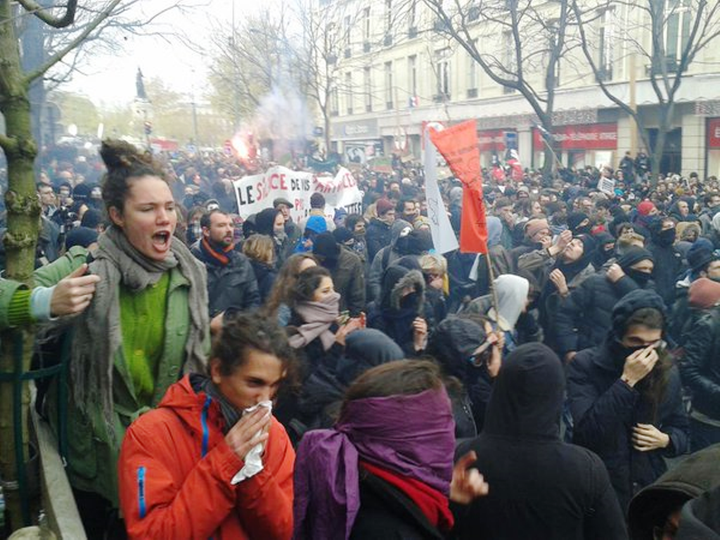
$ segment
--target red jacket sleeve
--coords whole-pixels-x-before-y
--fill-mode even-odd
[[[169,427],[164,426],[166,433],[158,433],[163,428],[149,421],[149,415],[136,422],[128,429],[122,445],[119,463],[119,486],[121,507],[130,539],[173,540],[177,538],[208,539],[235,508],[237,497],[236,487],[231,485],[231,479],[244,465],[223,439],[205,456],[179,484],[172,472],[174,462],[173,437]]]
[[[236,509],[240,517],[243,529],[248,532],[249,537],[266,540],[288,540],[292,537],[293,527],[293,477],[295,454],[284,427],[273,417],[265,453],[263,457],[264,469],[259,473],[251,478],[241,482],[236,486],[237,490]]]

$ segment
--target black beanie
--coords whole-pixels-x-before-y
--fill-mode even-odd
[[[634,290],[623,297],[615,306],[612,313],[612,328],[616,337],[621,338],[627,329],[626,324],[631,315],[640,309],[649,308],[655,309],[666,317],[666,307],[662,299],[656,292],[648,290]]]
[[[644,260],[649,260],[655,263],[654,257],[651,252],[646,249],[634,246],[632,246],[618,259],[618,263],[623,270],[625,271],[632,266],[637,263]]]
[[[567,223],[568,227],[573,232],[584,220],[589,219],[586,213],[579,212],[575,212],[568,215],[567,219]]]
[[[75,246],[81,246],[85,248],[98,240],[98,232],[94,229],[80,226],[82,227],[77,227],[70,230],[65,240],[65,249],[68,250]]]
[[[266,208],[257,214],[255,220],[255,224],[257,232],[272,237],[274,234],[274,223],[279,210],[272,208]]]
[[[318,234],[313,243],[313,254],[331,260],[335,260],[339,257],[341,249],[332,233],[328,232]]]

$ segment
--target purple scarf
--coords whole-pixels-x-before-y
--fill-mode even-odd
[[[353,400],[347,403],[344,414],[332,430],[315,430],[305,434],[298,448],[295,469],[294,540],[336,540],[349,538],[360,506],[358,459],[361,459],[393,472],[421,481],[447,496],[452,476],[454,445],[454,424],[450,401],[444,388],[414,394]]]

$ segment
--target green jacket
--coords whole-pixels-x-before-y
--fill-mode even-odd
[[[68,407],[67,429],[68,451],[68,474],[73,488],[98,493],[118,506],[117,465],[120,446],[127,427],[140,415],[149,409],[140,405],[134,393],[132,381],[125,362],[121,346],[115,355],[113,379],[114,422],[112,434],[99,408],[83,413],[71,400]],[[154,408],[161,400],[169,386],[181,378],[185,359],[185,348],[190,326],[190,314],[188,302],[189,283],[177,269],[171,269],[170,275],[163,355],[159,363],[155,391],[151,404]],[[83,247],[73,247],[68,253],[53,263],[36,271],[35,278],[37,285],[51,286],[87,261],[88,252]],[[55,410],[57,405],[56,388],[47,395],[48,415],[52,424],[57,422],[57,414]],[[209,352],[209,333],[206,341]]]

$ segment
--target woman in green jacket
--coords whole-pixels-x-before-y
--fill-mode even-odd
[[[126,429],[136,417],[158,404],[168,387],[187,372],[204,370],[209,343],[209,327],[205,268],[197,261],[184,244],[173,237],[177,221],[175,202],[163,171],[150,154],[141,154],[133,146],[121,141],[105,141],[100,152],[108,170],[103,180],[103,199],[112,224],[99,239],[99,248],[91,254],[80,248],[73,248],[63,258],[35,272],[36,283],[46,286],[57,282],[85,262],[90,262],[88,272],[101,277],[88,308],[71,322],[72,340],[68,382],[70,400],[67,417],[68,473],[89,538],[101,537],[118,505],[117,475],[116,468],[119,449]],[[48,408],[58,404],[51,394],[47,399]],[[49,418],[53,420],[58,416],[49,411]]]

